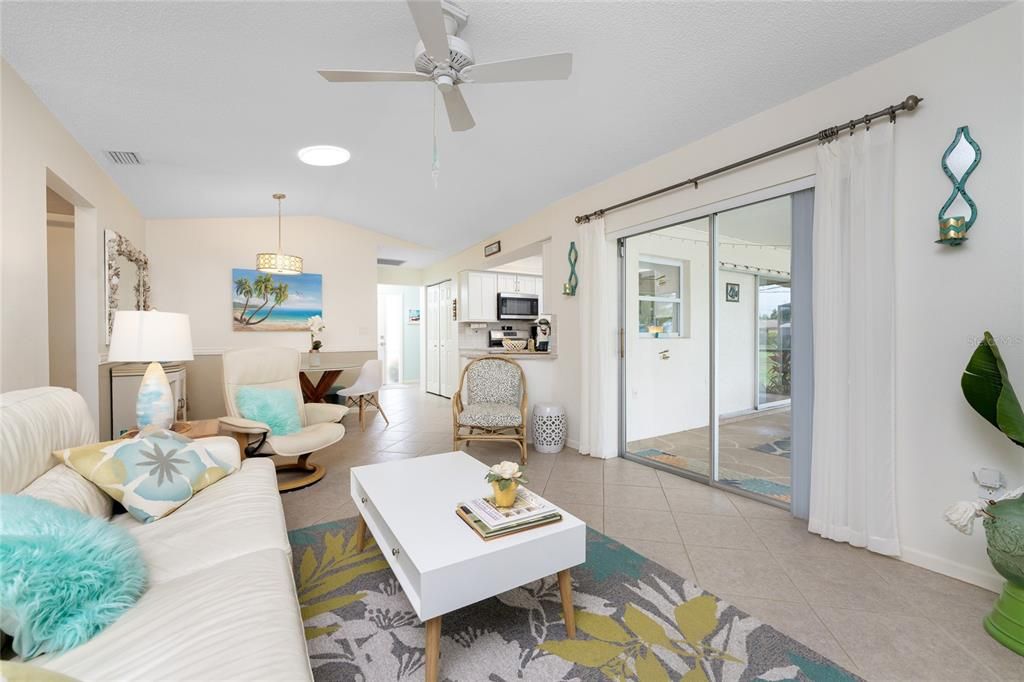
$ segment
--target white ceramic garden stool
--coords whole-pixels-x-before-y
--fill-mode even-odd
[[[567,421],[564,409],[559,405],[548,403],[536,403],[533,410],[533,439],[534,449],[540,453],[559,453],[565,445],[567,434]]]

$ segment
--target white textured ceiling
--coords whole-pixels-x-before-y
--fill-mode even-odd
[[[272,192],[287,192],[286,213],[329,216],[450,253],[506,228],[557,199],[976,18],[1000,5],[982,2],[620,2],[463,2],[471,17],[461,36],[470,42],[480,62],[568,50],[574,52],[574,74],[569,81],[468,86],[462,89],[479,125],[469,132],[451,133],[443,123],[439,133],[441,173],[437,190],[431,180],[432,85],[423,83],[328,84],[315,73],[319,67],[410,70],[417,33],[404,2],[128,2],[7,2],[2,2],[2,53],[76,138],[99,160],[147,218],[268,215],[276,210]],[[334,169],[310,168],[296,161],[296,149],[310,144],[338,144],[352,151],[350,163]],[[113,167],[101,153],[110,149],[137,151],[145,166]],[[868,109],[887,102],[864,102]]]

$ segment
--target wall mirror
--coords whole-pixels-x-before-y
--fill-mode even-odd
[[[148,256],[124,236],[112,230],[104,230],[105,241],[106,341],[109,346],[115,312],[120,309],[150,310],[150,279]],[[121,292],[133,292],[133,299],[126,298]]]

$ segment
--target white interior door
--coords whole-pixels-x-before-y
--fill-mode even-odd
[[[454,332],[452,318],[452,304],[454,293],[451,281],[446,281],[437,285],[438,291],[439,364],[439,394],[445,397],[450,397],[454,389],[453,377],[455,366],[455,352],[457,344],[457,336]]]
[[[437,284],[426,288],[427,308],[426,320],[427,328],[426,359],[426,391],[431,393],[440,394],[440,328],[439,305],[439,289]]]
[[[403,360],[404,350],[403,327],[403,298],[401,293],[388,293],[380,296],[379,315],[379,357],[384,366],[384,384],[391,384],[403,383]]]

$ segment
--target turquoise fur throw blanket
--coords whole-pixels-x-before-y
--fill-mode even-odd
[[[24,658],[73,648],[85,642],[108,626],[136,602],[147,586],[147,570],[135,539],[126,531],[108,522],[28,496],[2,495],[0,499],[0,629],[12,636],[14,651]]]

